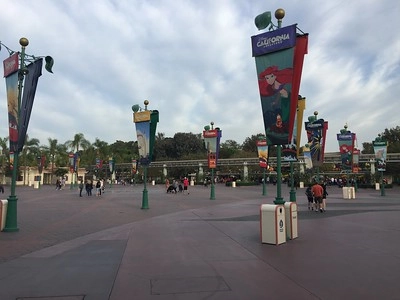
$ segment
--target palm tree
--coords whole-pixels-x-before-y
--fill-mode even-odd
[[[35,160],[36,159],[31,157],[35,155],[39,152],[39,146],[40,142],[38,139],[34,138],[30,139],[28,135],[26,135],[25,140],[25,142],[22,151],[22,156],[24,164],[24,180],[23,184],[26,185],[26,171],[28,164],[33,164]],[[29,158],[30,162],[27,162]]]
[[[70,140],[65,143],[66,146],[74,151],[76,152],[74,153],[79,153],[80,147],[84,150],[88,149],[90,146],[90,142],[86,139],[85,138],[83,133],[76,133],[73,140]],[[75,182],[76,184],[76,179],[78,178],[75,178]]]
[[[0,152],[1,158],[1,169],[3,176],[1,183],[5,183],[6,166],[8,162],[8,157],[9,153],[8,148],[8,138],[6,137],[4,138],[0,138],[0,148],[1,154]]]
[[[59,154],[58,151],[60,145],[58,144],[58,140],[56,139],[48,138],[48,140],[49,146],[44,146],[43,148],[47,153],[50,159],[51,169],[50,182],[53,183],[53,179],[55,160],[57,155]]]

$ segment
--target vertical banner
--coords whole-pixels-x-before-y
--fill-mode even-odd
[[[352,169],[353,156],[354,144],[356,137],[355,133],[351,133],[350,131],[342,130],[341,129],[341,133],[337,135],[337,140],[339,144],[339,148],[341,159],[341,166],[342,170],[346,170],[347,171]]]
[[[70,173],[73,173],[74,171],[74,153],[70,152],[68,156],[69,160]]]
[[[136,128],[137,140],[138,144],[139,156],[140,156],[139,161],[141,165],[149,165],[150,163],[150,122],[137,122],[139,123],[134,123],[136,124]]]
[[[358,173],[359,171],[359,162],[360,150],[354,148],[353,153],[352,170],[353,173]]]
[[[146,111],[134,112],[134,122],[136,126],[137,139],[139,151],[139,162],[141,165],[148,166],[151,162],[153,158],[153,151],[155,139],[156,128],[159,121],[159,112],[156,110],[151,111],[149,110],[144,110]]]
[[[215,128],[217,129],[205,130],[203,131],[203,135],[205,143],[206,148],[208,151],[208,167],[211,168],[216,168],[219,154],[220,143],[220,139],[222,135],[221,129],[220,131],[219,128]]]
[[[309,170],[313,168],[313,164],[311,154],[310,148],[308,144],[305,144],[307,145],[303,147],[303,153],[305,162],[305,166],[307,170]]]
[[[137,162],[134,158],[132,161],[132,172],[134,176],[137,172]]]
[[[308,39],[308,35],[296,36],[296,24],[273,31],[267,32],[251,37],[252,41],[252,51],[255,58],[264,124],[268,145],[283,145],[291,142],[295,120],[300,82],[304,56],[307,52]]]
[[[113,157],[109,157],[109,168],[111,175],[114,171],[114,161]]]
[[[328,123],[322,119],[319,119],[314,121],[305,122],[305,127],[307,134],[308,143],[310,148],[310,154],[312,161],[313,166],[318,167],[323,166],[324,153],[326,136],[326,132],[328,127]]]
[[[7,100],[8,108],[9,130],[9,143],[11,152],[16,152],[18,149],[18,112],[19,108],[18,97],[18,75],[19,61],[18,63],[19,56],[19,52],[12,55],[3,61],[4,71],[4,75],[6,83]]]
[[[260,139],[262,140],[257,140],[257,146],[259,162],[260,167],[266,169],[268,166],[268,147],[266,139]]]
[[[28,72],[25,76],[23,93],[21,106],[20,109],[19,121],[18,140],[18,151],[22,151],[25,141],[26,133],[28,128],[35,95],[38,81],[39,78],[42,74],[42,67],[43,59],[41,58],[30,64],[27,67]]]
[[[74,166],[73,164],[74,170],[74,172],[77,172],[79,167],[79,160],[80,162],[79,154],[77,151],[74,155],[74,161],[73,159]]]
[[[374,149],[375,157],[377,165],[377,171],[386,171],[386,167],[387,147],[387,142],[385,141],[372,141]]]

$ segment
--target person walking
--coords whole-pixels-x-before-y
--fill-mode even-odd
[[[101,190],[101,184],[99,179],[96,184],[96,197],[97,197],[101,196],[101,192],[100,188]]]
[[[322,208],[325,213],[326,210],[326,199],[328,194],[327,190],[327,186],[326,183],[324,183],[322,184],[323,190],[322,204]]]
[[[186,176],[183,181],[183,192],[185,195],[186,191],[188,195],[189,194],[188,190],[189,182],[188,178]]]
[[[318,212],[318,209],[321,213],[323,212],[322,205],[323,191],[323,187],[317,182],[315,182],[311,189],[312,191],[316,207],[316,212]]]
[[[314,199],[312,191],[312,186],[313,185],[309,184],[305,192],[306,196],[307,196],[308,204],[308,210],[314,210]]]
[[[79,189],[80,193],[79,191],[79,197],[82,197],[82,191],[84,187],[83,180],[81,180],[79,185]]]

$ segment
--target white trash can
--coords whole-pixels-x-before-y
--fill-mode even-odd
[[[8,200],[0,200],[0,231],[3,231],[4,227],[5,227],[7,211],[8,204]]]
[[[286,235],[287,239],[294,239],[298,237],[298,219],[297,214],[298,216],[297,210],[297,206],[296,202],[285,202],[284,207],[285,207],[285,211],[286,231]]]
[[[232,187],[236,187],[236,182],[234,181],[232,181]]]
[[[261,242],[264,243],[278,245],[286,242],[285,212],[285,209],[283,205],[263,204],[260,208],[260,230]]]

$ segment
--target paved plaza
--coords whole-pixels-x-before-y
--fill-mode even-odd
[[[167,194],[163,185],[148,185],[149,209],[141,209],[143,185],[129,186],[112,185],[101,197],[79,197],[77,190],[65,189],[57,192],[54,187],[42,186],[39,190],[28,187],[17,187],[19,232],[0,232],[0,300],[26,299],[47,300],[106,300],[144,299],[177,300],[206,299],[210,300],[277,299],[400,299],[398,279],[400,272],[400,188],[386,189],[386,197],[372,189],[358,189],[355,199],[343,199],[342,190],[337,187],[328,187],[328,205],[326,214],[308,211],[305,189],[297,189],[298,219],[298,238],[279,245],[262,244],[260,240],[260,204],[272,204],[276,194],[276,185],[267,185],[267,196],[262,196],[262,186],[232,188],[221,185],[216,186],[216,200],[210,200],[210,188],[201,186],[189,187],[190,194]],[[282,185],[282,196],[289,201],[289,188]],[[9,194],[9,187],[6,188],[5,199]]]

